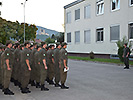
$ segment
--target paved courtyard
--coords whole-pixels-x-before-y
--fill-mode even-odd
[[[50,91],[46,92],[43,92],[38,89],[37,89],[34,87],[29,86],[29,87],[32,92],[29,94],[21,94],[20,90],[12,84],[10,86],[12,91],[13,90],[15,94],[14,96],[4,96],[0,89],[0,100],[133,100],[133,67],[128,70],[123,70],[123,66],[119,66],[114,64],[105,64],[90,62],[71,60],[69,60],[69,64],[70,70],[68,73],[68,79],[66,84],[71,88],[68,90],[61,90],[60,88],[56,88],[53,86],[49,86],[46,82],[47,87],[49,87]]]

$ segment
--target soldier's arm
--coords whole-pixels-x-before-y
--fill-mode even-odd
[[[8,71],[9,70],[11,70],[10,66],[9,65],[9,59],[6,59],[6,63]]]
[[[43,59],[43,63],[45,67],[46,70],[47,68],[46,61],[47,60]]]
[[[64,66],[67,70],[66,60],[64,58],[63,63],[64,61]]]
[[[126,56],[127,58],[129,55],[129,51]]]
[[[30,66],[29,61],[30,60],[26,59],[26,63],[30,71],[31,71],[31,67]]]

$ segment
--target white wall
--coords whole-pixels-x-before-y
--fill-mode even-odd
[[[96,0],[85,0],[85,1],[71,7],[66,9],[65,11],[66,13],[70,11],[71,11],[71,23],[69,24],[65,24],[65,41],[67,41],[67,33],[71,32],[71,43],[68,44],[68,49],[67,47],[68,52],[84,53],[88,53],[91,51],[101,54],[117,54],[117,46],[115,42],[111,42],[110,39],[110,26],[113,25],[120,25],[120,39],[121,39],[125,36],[129,37],[128,36],[128,26],[129,22],[133,22],[133,7],[130,7],[129,4],[129,0],[120,0],[120,10],[112,12],[111,9],[111,0],[104,0],[104,14],[102,15],[97,16],[96,13]],[[103,27],[104,29],[104,41],[102,42],[96,42],[96,28],[98,28],[99,27]],[[84,30],[88,30],[90,29],[91,31],[91,43],[89,44],[85,44],[84,41]],[[87,19],[84,19],[84,6],[90,4],[91,6],[91,18]],[[79,44],[75,44],[75,31],[80,31],[80,42]],[[77,9],[80,8],[80,19],[76,21],[75,20],[75,10]]]

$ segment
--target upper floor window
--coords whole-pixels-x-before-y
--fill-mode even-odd
[[[133,0],[129,0],[130,6],[133,6]]]
[[[112,11],[120,9],[120,0],[111,0],[111,9]]]
[[[98,0],[97,3],[97,15],[105,13],[104,12],[104,0]]]
[[[118,40],[119,40],[120,32],[120,25],[114,25],[116,26],[111,26],[110,29],[110,39],[111,41]]]
[[[75,10],[75,20],[81,19],[80,18],[80,9],[76,9],[78,10]]]
[[[71,12],[67,12],[66,21],[67,23],[71,23]]]
[[[71,33],[67,33],[67,43],[70,43],[71,41]]]
[[[102,28],[100,28],[96,30],[97,36],[97,43],[98,41],[102,42],[104,37],[103,32],[104,34],[104,29]]]
[[[92,6],[88,5],[84,7],[84,17],[85,19],[90,18],[91,14],[91,7]]]
[[[133,23],[131,23],[127,26],[129,27],[129,39],[133,39]]]

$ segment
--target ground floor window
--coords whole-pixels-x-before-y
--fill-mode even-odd
[[[85,30],[84,33],[84,43],[90,43],[91,41],[91,36],[90,38],[91,34],[91,31],[89,30]]]
[[[120,32],[120,25],[114,25],[116,26],[111,26],[110,29],[110,38],[111,42],[113,40],[119,40]]]
[[[101,41],[102,42],[104,38],[104,34],[103,36],[104,32],[104,29],[102,28],[98,28],[100,29],[96,29],[97,39],[96,41],[99,42],[97,41]]]
[[[75,43],[80,43],[80,31],[76,31],[75,34]]]
[[[130,0],[130,6],[133,6],[133,0]]]
[[[67,33],[67,43],[70,43],[71,41],[71,33]]]
[[[129,27],[129,39],[133,39],[133,23],[131,23],[127,26]]]

